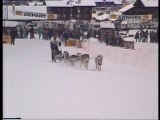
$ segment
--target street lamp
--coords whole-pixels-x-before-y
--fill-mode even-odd
[[[79,5],[81,2],[81,0],[79,0],[76,2],[78,5],[78,26],[79,24],[79,16],[80,10],[79,9]]]
[[[70,17],[71,15],[71,19],[72,21],[72,2],[75,2],[72,0],[68,0],[67,3],[68,4],[70,4],[71,2],[71,14]]]

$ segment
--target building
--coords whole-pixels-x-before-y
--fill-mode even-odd
[[[157,19],[158,19],[158,0],[136,0],[135,2],[119,10],[121,12],[122,12],[123,15],[152,15],[152,20]]]
[[[97,6],[96,5],[94,1],[95,0],[80,0],[80,2],[76,1],[66,0],[59,0],[49,1],[50,0],[46,1],[47,10],[48,14],[53,14],[57,15],[57,20],[68,20],[72,19],[79,20],[77,19],[82,20],[91,20],[92,18],[92,12],[91,12],[93,7]]]

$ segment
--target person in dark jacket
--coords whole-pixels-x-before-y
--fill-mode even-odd
[[[138,41],[139,43],[139,34],[140,36],[139,31],[137,31],[135,36],[136,42]]]
[[[14,28],[13,29],[12,28],[10,32],[11,40],[11,45],[15,45],[15,39],[17,34]]]
[[[148,36],[149,34],[147,29],[145,32],[145,41],[148,42]]]
[[[106,36],[106,45],[108,45],[108,39],[109,33],[107,31]]]
[[[35,32],[33,27],[31,27],[30,30],[30,39],[31,39],[35,38],[34,34]]]

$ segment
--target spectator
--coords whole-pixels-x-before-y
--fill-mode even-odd
[[[109,33],[107,31],[106,36],[106,45],[108,45],[108,39]]]
[[[20,31],[20,38],[23,39],[23,28],[21,26]]]
[[[155,42],[158,43],[158,30],[156,30],[155,37]]]
[[[42,33],[42,28],[40,26],[37,30],[39,37],[39,39],[41,39]]]
[[[16,33],[15,28],[12,28],[10,32],[11,40],[11,46],[12,44],[15,45],[15,43]]]
[[[136,42],[139,42],[139,31],[137,31],[135,36]]]
[[[149,36],[148,30],[146,30],[144,35],[145,37],[145,41],[148,42],[148,34]]]
[[[30,29],[30,39],[31,39],[35,38],[34,33],[34,28],[32,26]]]
[[[115,31],[115,38],[114,36],[115,41],[114,39],[116,45],[118,46],[119,44],[119,32],[117,31]]]

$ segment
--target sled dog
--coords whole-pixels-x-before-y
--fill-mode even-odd
[[[76,57],[76,55],[70,55],[69,58],[69,65],[75,67]]]
[[[81,57],[81,53],[77,53],[76,56],[76,61],[77,65],[80,65]]]
[[[90,58],[89,54],[82,54],[80,61],[81,62],[80,67],[82,67],[83,63],[85,67],[88,71],[88,66]]]
[[[101,68],[103,57],[102,55],[98,55],[95,59],[96,69],[101,70]]]
[[[56,56],[55,57],[55,61],[59,60],[61,62],[64,58],[62,54],[62,51],[58,51]]]
[[[66,51],[63,52],[64,62],[65,64],[69,63],[69,53]]]

